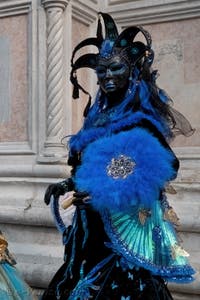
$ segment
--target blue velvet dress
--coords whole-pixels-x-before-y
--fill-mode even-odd
[[[194,269],[189,265],[188,254],[180,244],[177,229],[179,220],[169,203],[166,196],[166,185],[176,177],[179,166],[179,162],[174,153],[168,144],[170,130],[165,121],[154,108],[149,101],[150,94],[144,81],[141,81],[139,86],[140,98],[140,109],[134,111],[135,89],[118,105],[109,110],[103,110],[101,94],[97,98],[88,115],[81,130],[69,140],[69,163],[72,167],[72,179],[75,191],[89,194],[89,200],[85,203],[77,204],[72,224],[66,227],[59,213],[59,205],[56,199],[52,198],[52,210],[58,228],[62,234],[65,247],[64,263],[55,275],[44,294],[42,300],[58,299],[63,300],[85,300],[89,299],[104,300],[171,300],[172,297],[167,287],[169,281],[180,283],[185,283],[193,281]]]

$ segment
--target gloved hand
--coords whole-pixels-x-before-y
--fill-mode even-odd
[[[73,195],[74,199],[73,197],[73,205],[81,207],[83,206],[85,207],[90,204],[86,203],[89,201],[90,197],[88,193],[86,192],[75,192]]]
[[[63,209],[67,209],[68,208],[72,205],[76,205],[75,206],[80,208],[81,209],[90,207],[88,202],[90,198],[88,193],[86,192],[68,192],[70,193],[66,193],[66,195],[65,195],[61,206],[62,206]]]
[[[48,205],[50,202],[51,196],[53,195],[55,199],[58,199],[60,195],[64,195],[67,191],[69,191],[73,190],[74,184],[73,186],[73,182],[71,178],[69,178],[61,182],[53,184],[51,184],[47,187],[44,198],[44,202]]]

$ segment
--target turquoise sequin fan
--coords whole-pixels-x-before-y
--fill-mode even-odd
[[[121,212],[113,213],[113,214],[106,211],[102,212],[102,217],[104,221],[106,231],[110,239],[114,249],[123,257],[123,261],[126,261],[128,267],[143,267],[151,271],[155,275],[160,275],[169,281],[184,282],[189,282],[193,280],[192,275],[194,271],[188,263],[187,259],[188,253],[179,245],[176,233],[170,221],[163,220],[163,212],[158,199],[151,211],[133,207],[132,211],[128,213]]]

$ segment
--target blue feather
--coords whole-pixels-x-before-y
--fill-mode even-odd
[[[108,122],[98,127],[94,125],[96,121],[100,116],[103,107],[107,105],[107,99],[105,95],[99,90],[96,97],[95,101],[91,108],[85,121],[83,127],[76,135],[72,136],[69,142],[70,150],[73,151],[80,151],[89,143],[98,139],[99,137],[106,136],[115,131],[123,129],[123,127],[128,126],[135,124],[143,119],[149,120],[165,137],[169,138],[171,135],[170,129],[168,125],[164,119],[158,114],[149,101],[150,93],[148,85],[142,79],[139,83],[137,80],[138,75],[138,71],[135,69],[133,76],[133,81],[131,82],[124,99],[120,104],[115,106],[115,109],[112,115],[112,122],[108,120]],[[126,111],[125,109],[127,105],[134,101],[135,96],[137,88],[138,89],[141,101],[141,105],[144,110],[149,112],[148,114],[140,111],[134,113],[130,110]],[[163,101],[163,93],[160,93],[161,101]]]

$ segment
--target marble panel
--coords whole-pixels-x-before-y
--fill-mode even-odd
[[[84,93],[80,91],[80,98],[78,99],[72,99],[73,103],[72,108],[72,114],[73,118],[72,123],[72,132],[75,133],[78,131],[82,124],[83,118],[83,112],[88,100],[88,96],[84,94]],[[75,19],[73,19],[72,26],[72,35],[73,39],[72,42],[72,46],[73,48],[81,41],[89,37],[90,35],[89,31],[89,27],[79,21]],[[80,83],[88,92],[90,88],[90,84],[89,71],[85,67],[84,69],[80,70],[77,71],[77,75],[79,83]],[[89,46],[79,50],[76,55],[75,59],[84,54],[89,50]]]
[[[5,95],[5,98],[7,115],[4,119],[0,118],[0,142],[22,142],[27,141],[28,111],[28,64],[27,35],[27,28],[28,24],[26,15],[21,15],[19,16],[14,16],[0,19],[0,38],[5,47],[7,47],[6,55],[9,56],[9,65],[7,65],[7,76],[5,76],[3,82],[4,88],[1,88],[1,93],[4,93],[7,88],[8,90]],[[4,59],[5,54],[1,54],[1,60]]]
[[[165,90],[173,100],[175,109],[179,110],[191,123],[192,127],[196,129],[194,134],[188,138],[182,136],[178,137],[173,143],[174,146],[189,146],[200,147],[200,140],[199,136],[200,132],[200,105],[199,96],[200,88],[199,83],[200,79],[200,57],[198,53],[200,46],[199,28],[200,26],[200,18],[190,20],[185,20],[174,22],[169,22],[145,26],[146,29],[150,31],[153,41],[153,47],[155,51],[155,58],[154,69],[158,69],[160,75],[157,81],[158,85]]]
[[[0,59],[0,108],[1,106],[0,115],[0,123],[3,123],[8,121],[10,117],[10,47],[9,40],[6,36],[1,36],[0,39],[0,54],[1,52]]]

